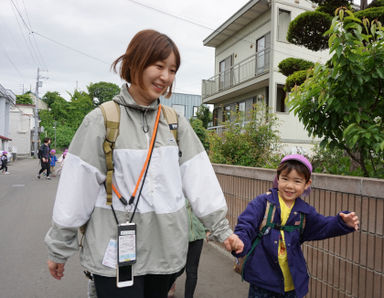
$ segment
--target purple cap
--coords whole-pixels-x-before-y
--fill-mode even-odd
[[[312,173],[312,166],[310,162],[309,162],[307,158],[306,159],[303,155],[297,154],[291,154],[293,155],[288,155],[283,158],[280,163],[280,164],[289,160],[295,160],[301,163],[306,166],[308,170]]]

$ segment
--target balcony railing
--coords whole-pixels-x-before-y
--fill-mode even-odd
[[[16,95],[9,89],[4,88],[0,83],[0,96],[7,98],[12,104],[15,104],[16,102]]]
[[[203,80],[202,89],[202,99],[206,98],[223,91],[227,90],[236,86],[251,79],[255,78],[269,71],[270,49],[265,49],[267,50],[260,51],[244,60],[239,63],[232,66],[227,70],[216,75],[207,80]]]

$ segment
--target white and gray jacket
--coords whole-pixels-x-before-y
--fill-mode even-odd
[[[222,242],[232,234],[226,218],[227,208],[226,201],[208,157],[202,145],[186,119],[179,115],[178,146],[163,115],[161,115],[154,150],[135,216],[133,220],[137,225],[137,261],[133,267],[134,275],[155,274],[169,274],[177,272],[185,266],[188,241],[188,229],[185,197],[189,200],[195,214],[212,233],[212,237]],[[84,118],[71,143],[62,172],[57,191],[53,214],[53,223],[45,238],[49,253],[49,259],[58,263],[63,263],[79,249],[77,235],[78,228],[88,222],[87,229],[80,252],[81,264],[92,273],[104,276],[115,276],[115,270],[103,265],[102,261],[110,239],[116,239],[117,227],[111,208],[106,203],[106,193],[104,185],[106,174],[105,157],[102,146],[105,136],[104,120],[100,109],[94,109]],[[158,105],[157,101],[147,107],[137,105],[127,90],[127,85],[123,85],[121,92],[114,99],[120,106],[121,119],[120,124],[120,133],[113,152],[114,170],[114,183],[122,195],[128,200],[134,189],[146,157],[154,125]],[[113,205],[120,223],[129,221],[135,204],[125,207],[113,193]],[[179,158],[179,149],[182,154]]]

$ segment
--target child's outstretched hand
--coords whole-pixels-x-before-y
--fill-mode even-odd
[[[244,243],[242,241],[236,234],[233,234],[230,236],[225,240],[224,239],[224,243],[226,250],[230,251],[234,251],[238,254],[242,252],[244,247]]]
[[[359,219],[355,212],[351,212],[347,214],[340,212],[342,213],[339,213],[340,216],[343,220],[349,227],[353,228],[357,231],[359,228]]]

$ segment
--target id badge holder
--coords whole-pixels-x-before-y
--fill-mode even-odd
[[[117,281],[117,287],[121,288],[122,287],[133,286],[133,281],[132,266],[136,261],[136,242],[137,244],[136,235],[136,223],[125,223],[118,225],[117,246],[117,275],[116,273]]]

